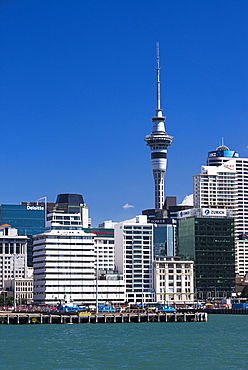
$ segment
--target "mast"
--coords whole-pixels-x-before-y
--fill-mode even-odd
[[[151,150],[151,161],[153,174],[154,178],[155,192],[155,209],[162,209],[164,204],[164,179],[166,170],[167,160],[167,149],[173,140],[172,136],[167,135],[165,128],[165,123],[166,117],[164,117],[162,112],[161,105],[161,94],[160,71],[160,61],[159,44],[157,41],[156,46],[156,76],[157,74],[156,83],[156,107],[155,111],[156,113],[152,120],[153,125],[151,134],[146,136],[145,139],[147,146],[149,146]]]
[[[160,111],[161,109],[160,86],[160,63],[159,46],[159,42],[156,42],[156,60],[157,64],[156,68],[157,72],[157,111]]]

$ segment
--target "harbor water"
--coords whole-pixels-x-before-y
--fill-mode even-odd
[[[23,325],[0,325],[1,345],[1,369],[104,369],[218,369],[248,369],[248,361],[247,343],[248,335],[248,315],[209,315],[209,321],[205,323],[141,323],[109,324]]]

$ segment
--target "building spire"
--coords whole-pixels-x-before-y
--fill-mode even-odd
[[[156,60],[157,64],[156,68],[157,72],[157,109],[155,110],[159,111],[161,110],[161,106],[160,89],[160,63],[159,46],[159,42],[156,42]]]

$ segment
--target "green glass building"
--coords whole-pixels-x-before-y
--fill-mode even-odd
[[[231,297],[231,293],[235,291],[235,261],[234,238],[234,222],[233,218],[223,217],[190,217],[186,218],[182,218],[178,220],[177,235],[177,255],[186,260],[194,260],[195,297],[198,299],[203,299]]]

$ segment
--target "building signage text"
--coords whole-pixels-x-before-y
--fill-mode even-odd
[[[34,210],[37,211],[35,210],[43,211],[44,210],[44,206],[31,206],[27,205],[27,210]]]

